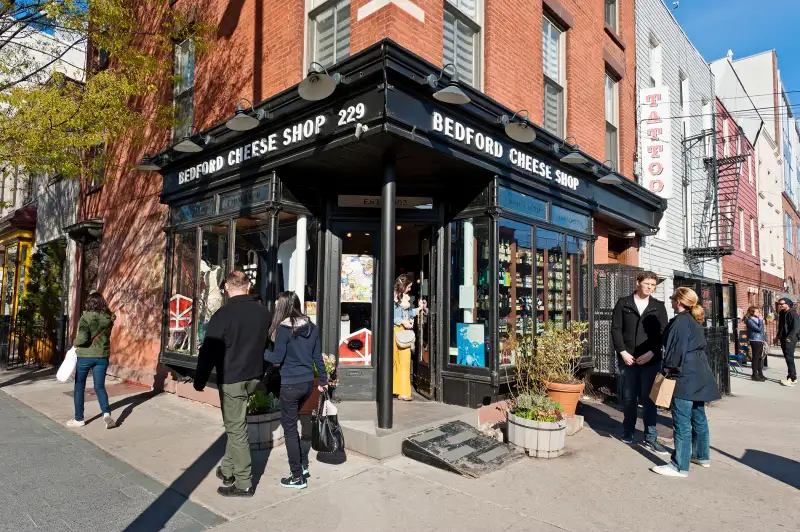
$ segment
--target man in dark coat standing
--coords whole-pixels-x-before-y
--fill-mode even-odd
[[[794,308],[794,304],[790,298],[781,298],[779,301],[780,312],[779,317],[778,338],[788,369],[787,374],[787,378],[781,381],[781,385],[790,387],[795,386],[797,382],[797,376],[795,360],[795,351],[800,335],[800,318]]]
[[[638,400],[642,401],[645,438],[644,446],[660,455],[670,453],[657,439],[657,409],[649,397],[652,386],[661,364],[662,342],[663,333],[668,323],[668,317],[664,303],[651,296],[657,286],[657,275],[652,272],[642,272],[637,276],[636,293],[619,299],[613,311],[611,330],[614,348],[619,357],[622,403],[624,410],[623,433],[622,441],[629,444],[633,443],[637,416]]]
[[[248,397],[255,391],[264,373],[264,355],[268,342],[268,332],[272,316],[270,311],[249,294],[251,283],[243,271],[234,271],[227,277],[226,288],[229,298],[228,302],[216,312],[208,323],[206,334],[199,352],[197,372],[193,387],[199,391],[203,390],[212,370],[216,369],[223,421],[227,435],[226,452],[215,474],[225,485],[217,489],[219,494],[228,497],[251,497],[254,493],[252,482],[252,467],[246,415]]]

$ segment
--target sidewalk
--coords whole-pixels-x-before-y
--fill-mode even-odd
[[[708,530],[740,531],[794,529],[800,521],[800,425],[796,421],[800,396],[800,388],[784,388],[774,382],[760,383],[733,377],[734,395],[708,408],[713,449],[711,470],[693,468],[688,480],[655,476],[647,468],[662,461],[637,446],[625,446],[618,441],[619,422],[613,409],[567,441],[568,452],[558,460],[546,461],[527,459],[479,479],[467,479],[398,456],[380,463],[351,453],[345,464],[333,466],[312,461],[309,489],[299,492],[278,488],[277,481],[288,469],[284,448],[255,456],[254,475],[260,479],[255,498],[230,500],[217,496],[214,469],[223,452],[224,438],[219,410],[164,394],[154,396],[145,391],[111,397],[112,409],[122,422],[118,429],[106,431],[100,422],[92,422],[77,433],[143,473],[229,521],[214,529],[221,532],[262,531],[280,524],[281,529],[307,531],[322,529],[345,532],[384,530],[475,531],[497,530],[552,531],[561,530],[638,531],[645,525],[648,531],[696,530],[699,522]],[[30,382],[29,375],[10,385],[0,384],[1,389],[60,423],[70,418],[72,413],[71,384],[58,384],[51,376]],[[782,379],[786,364],[772,356],[767,374],[772,379]],[[96,402],[87,400],[87,417],[98,414]],[[591,404],[586,406],[605,412],[608,406]],[[160,510],[163,520],[172,510]],[[661,433],[669,439],[668,428]]]

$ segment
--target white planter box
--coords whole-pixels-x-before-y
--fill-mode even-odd
[[[507,414],[508,424],[507,429],[509,442],[524,449],[529,456],[540,458],[554,458],[563,454],[565,444],[567,423],[565,419],[555,422],[540,422],[517,417],[508,410]]]
[[[267,450],[284,444],[284,434],[280,419],[280,411],[268,414],[247,416],[248,428],[248,437],[251,450]]]

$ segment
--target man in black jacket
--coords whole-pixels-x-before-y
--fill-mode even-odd
[[[613,311],[611,331],[615,351],[619,356],[620,375],[624,413],[623,430],[623,442],[630,444],[634,439],[638,400],[642,401],[645,432],[645,447],[659,454],[669,454],[668,450],[657,440],[657,412],[655,404],[649,399],[650,392],[661,365],[662,335],[668,323],[668,317],[664,303],[651,296],[657,286],[657,275],[652,272],[641,272],[637,278],[636,293],[619,299]]]
[[[264,365],[264,354],[267,347],[271,313],[253,296],[249,295],[250,281],[243,271],[234,271],[227,277],[226,288],[229,298],[228,302],[214,314],[208,323],[205,338],[199,352],[197,373],[194,383],[195,390],[202,391],[213,369],[217,371],[217,381],[220,394],[222,415],[227,435],[226,452],[216,473],[225,486],[218,488],[218,493],[224,496],[250,497],[255,493],[252,485],[251,460],[246,413],[248,396],[254,392],[263,375]]]
[[[788,371],[787,378],[781,381],[782,385],[791,387],[796,385],[797,381],[797,376],[795,360],[795,351],[800,335],[800,318],[794,308],[793,302],[788,298],[783,298],[779,300],[780,312],[779,316],[778,339],[787,364]]]

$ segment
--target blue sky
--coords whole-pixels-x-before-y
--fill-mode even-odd
[[[778,64],[786,91],[800,91],[800,0],[680,0],[680,6],[672,12],[694,45],[708,62],[724,57],[729,49],[733,50],[735,59],[772,49],[777,50]],[[800,103],[800,92],[788,95],[794,104]],[[672,7],[674,0],[664,0],[668,7]]]

